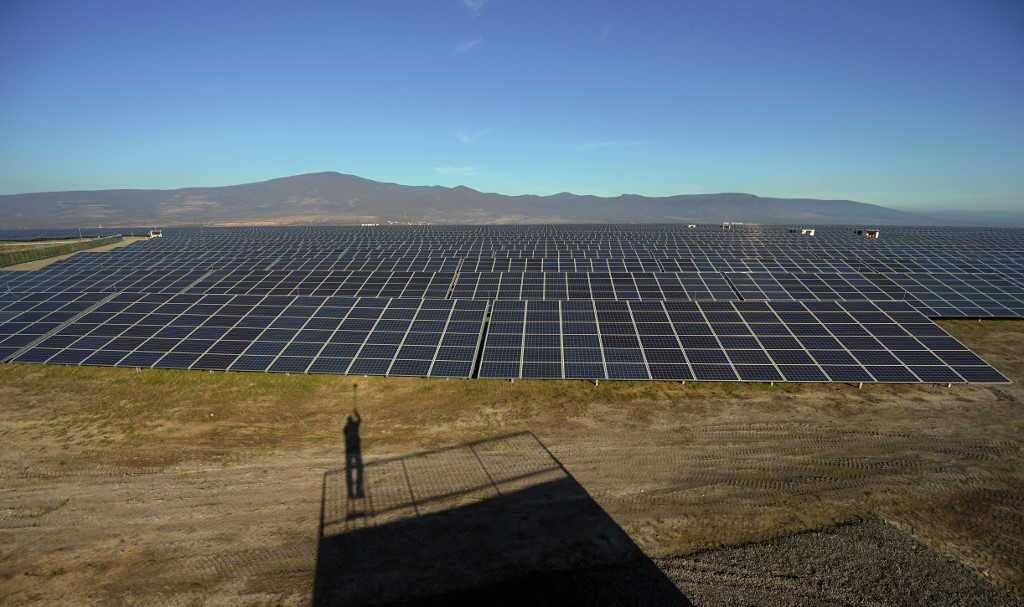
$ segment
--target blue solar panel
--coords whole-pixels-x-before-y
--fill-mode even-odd
[[[461,377],[787,381],[1003,382],[1007,379],[927,319],[925,315],[1021,317],[1024,313],[1024,280],[1021,276],[1024,231],[886,228],[887,239],[868,241],[848,227],[821,227],[814,238],[796,238],[785,227],[719,229],[664,226],[421,226],[368,231],[355,228],[168,229],[165,238],[136,243],[108,253],[82,253],[32,272],[0,272],[0,359],[16,361],[197,369]]]

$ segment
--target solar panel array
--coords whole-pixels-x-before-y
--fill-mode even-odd
[[[2,353],[19,362],[216,370],[306,372],[457,377],[470,377],[482,335],[486,302],[443,299],[399,299],[284,296],[205,295],[123,292],[97,300],[80,314],[73,314],[85,297],[81,294],[40,294],[11,302],[2,310],[13,319],[3,325],[7,332],[22,326],[5,341]],[[59,324],[49,321],[56,313],[67,320]]]
[[[0,228],[0,240],[9,241],[23,241],[82,238],[81,237],[93,238],[119,235],[126,236],[146,236],[151,228],[145,227],[128,227],[90,228],[84,227],[76,228],[49,228],[27,229],[8,229]]]
[[[479,377],[700,380],[720,381],[883,382],[892,383],[925,382],[949,383],[1003,381],[987,364],[905,302],[689,302],[597,301],[583,302],[497,301],[493,306]]]
[[[163,236],[104,253],[83,252],[36,271],[0,271],[0,361],[215,370],[427,376],[440,377],[842,382],[1006,382],[1005,378],[931,321],[928,317],[1024,317],[1024,229],[885,228],[881,240],[864,239],[850,227],[816,227],[816,236],[802,236],[787,227],[646,225],[547,225],[543,226],[447,226],[166,229]]]

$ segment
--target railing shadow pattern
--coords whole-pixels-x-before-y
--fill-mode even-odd
[[[532,433],[522,432],[365,464],[363,473],[364,493],[360,498],[349,498],[345,469],[330,470],[324,474],[317,566],[313,602],[315,606],[361,604],[554,604],[605,605],[642,604],[683,605],[691,604]]]

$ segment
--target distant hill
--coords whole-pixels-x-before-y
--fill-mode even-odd
[[[639,223],[662,222],[713,223],[725,221],[768,224],[865,224],[898,225],[946,224],[955,222],[848,200],[764,198],[749,194],[729,193],[649,197],[627,194],[612,198],[564,193],[548,196],[512,196],[480,192],[466,187],[412,186],[378,182],[346,174],[326,171],[234,186],[156,190],[106,190],[0,195],[0,225],[7,228],[93,226],[98,224],[139,226],[269,224],[340,224],[390,220],[441,223],[527,223],[574,222]]]

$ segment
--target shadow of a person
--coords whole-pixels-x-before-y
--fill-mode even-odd
[[[349,499],[362,498],[364,494],[363,483],[363,467],[359,431],[361,420],[358,410],[354,409],[354,415],[349,415],[344,429],[346,460],[345,468],[346,472],[347,495]]]

